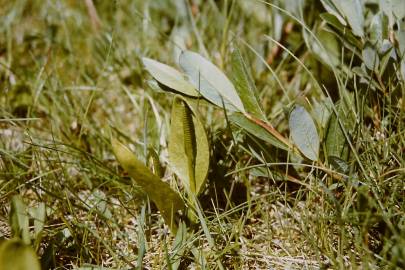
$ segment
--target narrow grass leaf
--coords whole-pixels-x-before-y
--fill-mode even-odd
[[[175,215],[180,211],[184,211],[185,207],[184,202],[178,193],[173,190],[170,186],[155,175],[140,161],[136,157],[130,150],[116,139],[112,138],[111,141],[113,151],[117,159],[121,165],[129,174],[136,183],[138,185],[142,188],[153,202],[154,202],[161,213],[165,221],[170,227],[173,234],[175,234],[177,229],[177,225],[175,221]]]
[[[0,246],[0,270],[39,270],[41,269],[39,261],[35,252],[32,247],[26,244],[21,239],[15,238],[16,239],[8,240],[4,241]]]
[[[180,266],[181,260],[185,253],[187,248],[187,227],[186,225],[183,221],[179,226],[178,230],[172,245],[172,249],[170,253],[170,264],[173,270],[177,270]]]
[[[187,81],[182,73],[175,69],[169,66],[152,59],[148,58],[142,58],[143,63],[148,72],[149,72],[158,83],[165,86],[173,91],[173,90],[185,95],[194,97],[198,97],[199,95],[195,88]],[[167,88],[163,90],[168,90]]]
[[[173,170],[181,180],[188,190],[195,195],[198,195],[205,182],[207,176],[209,165],[209,146],[207,137],[203,126],[197,114],[189,104],[184,99],[177,95],[173,102],[171,117],[171,123],[168,148],[170,164]]]
[[[232,78],[236,89],[247,112],[260,119],[266,121],[266,117],[258,101],[257,96],[257,90],[252,79],[250,75],[246,64],[239,49],[235,48],[232,54]]]
[[[209,61],[197,53],[189,51],[184,51],[180,56],[179,62],[181,67],[188,76],[193,85],[201,94],[205,98],[217,106],[222,107],[225,103],[225,109],[232,111],[237,111],[245,113],[245,109],[241,100],[234,86],[221,70]]]
[[[302,106],[296,105],[290,114],[289,121],[289,126],[291,134],[292,139],[300,151],[309,159],[314,161],[318,160],[319,148],[320,141],[316,127],[314,122],[309,113]]]

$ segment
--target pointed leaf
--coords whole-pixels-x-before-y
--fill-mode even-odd
[[[176,96],[173,103],[171,118],[171,123],[168,149],[169,155],[169,161],[172,168],[176,175],[180,178],[187,189],[194,194],[198,195],[206,179],[209,167],[209,146],[206,134],[203,126],[196,112],[187,102],[187,101],[179,96]]]
[[[339,172],[345,174],[349,172],[349,166],[346,162],[346,161],[339,158],[340,157],[333,156],[329,156],[328,159],[329,162],[333,167],[335,169]]]
[[[378,48],[381,48],[384,39],[388,39],[388,28],[389,30],[388,23],[388,18],[382,13],[384,12],[378,12],[372,19],[370,26],[370,42],[373,44],[377,44]]]
[[[286,150],[288,151],[289,147],[270,133],[265,129],[259,125],[250,120],[245,116],[241,114],[233,114],[229,116],[229,120],[250,134],[272,145],[281,149]]]
[[[15,195],[17,196],[13,196],[11,204],[10,222],[13,236],[21,238],[25,244],[30,244],[29,225],[29,220],[27,207],[22,200],[21,196]]]
[[[327,12],[334,16],[342,25],[346,26],[346,22],[344,18],[341,15],[333,0],[321,0],[322,5],[323,5]]]
[[[336,67],[340,61],[340,49],[341,51],[340,45],[334,34],[331,33],[323,29],[321,29],[315,34],[319,42],[314,39],[313,35],[309,35],[307,31],[303,31],[303,36],[305,37],[305,41],[307,45],[318,59],[323,63],[332,67]]]
[[[403,20],[403,19],[405,16],[405,1],[401,0],[391,0],[393,8],[393,12],[396,17],[397,20]]]
[[[335,108],[336,106],[337,115],[333,112],[331,113],[326,134],[325,142],[326,148],[327,156],[334,156],[342,159],[343,160],[347,161],[349,151],[348,144],[341,125],[340,126],[339,119],[348,134],[354,129],[355,123],[355,117],[350,111],[349,105],[341,100],[336,103]],[[349,96],[348,99],[352,99],[352,96]]]
[[[197,53],[189,51],[184,51],[180,56],[179,62],[181,67],[188,76],[190,81],[200,94],[205,98],[217,106],[222,107],[225,105],[225,109],[232,111],[246,112],[244,106],[233,85],[221,70],[209,61]]]
[[[379,66],[379,58],[378,54],[376,50],[371,44],[367,43],[364,48],[362,52],[363,61],[366,67],[370,70],[377,70]]]
[[[35,243],[34,247],[37,248],[41,242],[42,238],[42,233],[44,228],[46,215],[46,209],[45,205],[42,201],[41,203],[39,203],[38,207],[30,209],[30,213],[34,220],[34,235]]]
[[[117,159],[121,165],[128,173],[136,183],[138,185],[142,188],[153,202],[154,202],[161,213],[166,223],[170,226],[172,233],[176,234],[177,226],[175,222],[175,216],[178,211],[184,211],[185,207],[184,202],[177,192],[174,191],[170,186],[155,175],[140,161],[136,157],[130,150],[116,139],[112,138],[111,141],[113,151]]]
[[[11,240],[7,240],[0,245],[0,270],[39,270],[41,269],[39,261],[35,252],[31,246],[25,244],[22,240],[16,238]]]
[[[333,31],[343,44],[350,48],[354,46],[357,48],[361,48],[362,44],[360,40],[351,32],[353,31],[348,31],[346,26],[341,23],[335,16],[329,13],[323,13],[319,15],[321,18],[334,28],[334,30]]]
[[[289,121],[289,126],[292,139],[300,151],[308,158],[314,161],[318,160],[319,146],[320,142],[317,130],[314,122],[309,113],[305,109],[303,106],[296,105],[290,114]]]
[[[345,152],[347,152],[347,144],[346,139],[342,130],[341,129],[337,116],[333,113],[332,113],[329,121],[327,134],[326,135],[326,147],[327,155],[330,156],[336,156],[345,160],[347,159],[343,156],[346,156]]]
[[[364,35],[364,24],[363,5],[361,0],[332,0],[334,4],[345,18],[349,24],[352,29],[353,33],[357,36],[363,37]]]
[[[233,80],[236,89],[241,99],[246,110],[251,114],[260,119],[265,121],[266,117],[264,113],[261,108],[256,95],[257,91],[252,79],[248,71],[247,66],[238,48],[235,48],[232,54],[232,68]]]
[[[199,95],[195,88],[185,78],[182,73],[175,69],[169,66],[149,58],[142,58],[143,63],[148,71],[158,83],[169,88],[163,90],[173,90],[178,92],[189,96],[198,97]]]

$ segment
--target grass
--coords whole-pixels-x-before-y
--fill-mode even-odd
[[[302,20],[297,21],[286,15],[285,10],[267,6],[267,17],[258,12],[250,13],[235,1],[184,1],[135,1],[94,1],[98,13],[91,15],[85,1],[4,1],[0,2],[0,238],[10,238],[9,214],[11,198],[18,193],[29,206],[46,205],[46,223],[36,250],[44,269],[67,269],[94,265],[118,269],[167,269],[179,259],[180,267],[210,269],[329,269],[355,269],[400,268],[404,266],[405,226],[404,212],[405,146],[404,81],[395,79],[395,72],[379,80],[373,75],[367,83],[354,79],[352,68],[360,65],[358,57],[340,45],[342,68],[328,69],[306,44],[302,32]],[[109,139],[110,130],[128,144],[141,160],[151,163],[147,156],[151,149],[156,152],[165,171],[163,179],[175,185],[175,179],[167,165],[167,140],[172,96],[152,90],[147,82],[151,78],[143,68],[140,58],[146,56],[174,66],[181,46],[200,52],[225,71],[230,72],[230,52],[235,43],[242,49],[258,90],[259,99],[269,120],[278,131],[288,137],[288,110],[294,102],[315,109],[331,98],[335,103],[345,88],[355,99],[346,113],[355,115],[355,128],[345,134],[351,152],[345,181],[337,181],[309,162],[304,165],[291,154],[279,151],[226,122],[222,112],[209,107],[203,114],[211,145],[211,165],[207,190],[200,198],[199,226],[192,232],[184,233],[185,241],[179,241],[170,235],[155,207],[138,187],[133,185],[113,156]],[[305,24],[315,33],[320,24],[319,9],[305,13]],[[286,173],[294,173],[294,182],[287,181]],[[286,49],[281,49],[272,40],[278,40]],[[276,17],[284,23],[280,26],[273,22]],[[371,84],[377,84],[382,90],[373,90]],[[321,134],[328,132],[321,124]]]

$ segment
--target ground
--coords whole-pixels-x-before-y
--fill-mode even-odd
[[[404,266],[405,226],[404,212],[405,174],[404,164],[405,132],[404,80],[400,78],[401,59],[385,58],[388,68],[367,75],[366,50],[351,52],[346,45],[349,41],[366,43],[368,36],[333,36],[321,14],[327,12],[323,6],[305,0],[303,17],[299,16],[300,6],[288,1],[272,1],[270,5],[257,0],[185,1],[84,1],[62,0],[52,1],[0,0],[0,239],[15,237],[10,221],[12,198],[18,195],[30,209],[30,240],[44,269],[68,269],[95,266],[116,269],[176,269],[176,262],[183,269],[357,269],[400,268]],[[150,153],[156,153],[163,174],[162,179],[185,196],[185,191],[170,167],[167,148],[173,95],[150,85],[153,79],[142,64],[142,57],[148,57],[177,68],[180,50],[188,49],[205,56],[231,78],[232,74],[231,53],[236,48],[240,49],[257,90],[258,100],[272,126],[283,136],[289,138],[288,116],[294,104],[300,104],[312,112],[321,140],[321,164],[282,150],[230,123],[222,110],[203,102],[201,113],[210,145],[211,164],[207,182],[199,198],[202,218],[173,237],[158,210],[141,188],[134,183],[115,158],[110,141],[111,134],[121,140],[153,171]],[[327,157],[328,137],[332,107],[345,113],[339,125],[351,131],[342,138],[347,157],[339,168]],[[305,27],[319,37],[337,63],[331,67],[310,34],[304,31]],[[42,232],[36,233],[36,209],[43,203],[46,208]],[[365,25],[369,23],[379,5],[365,1]],[[398,31],[396,48],[399,52],[404,44]]]

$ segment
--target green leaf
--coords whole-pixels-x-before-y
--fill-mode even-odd
[[[229,120],[250,134],[274,146],[284,150],[288,151],[289,147],[266,130],[266,129],[255,123],[242,114],[233,114],[229,116]]]
[[[393,12],[395,16],[398,21],[402,20],[405,16],[405,1],[403,0],[391,0],[392,8]]]
[[[35,235],[37,235],[43,230],[46,216],[46,208],[44,203],[40,203],[37,208],[36,208],[33,210],[34,226]]]
[[[319,60],[323,63],[332,67],[336,67],[340,62],[340,49],[341,51],[340,45],[334,34],[327,31],[323,29],[319,29],[319,31],[315,34],[319,42],[315,40],[313,36],[307,33],[307,31],[303,31],[303,36],[305,37],[305,41],[307,45]]]
[[[170,89],[163,89],[166,90],[173,90],[178,92],[182,94],[198,98],[199,94],[193,86],[187,81],[182,73],[175,69],[169,66],[149,58],[142,58],[143,63],[148,72],[152,75],[155,80],[162,85]]]
[[[232,70],[233,80],[236,89],[240,97],[247,112],[260,119],[266,121],[266,117],[264,113],[261,108],[256,95],[257,91],[252,79],[248,71],[246,63],[244,61],[240,51],[238,48],[235,48],[232,54]]]
[[[326,153],[328,157],[334,156],[346,161],[348,157],[348,152],[349,150],[347,141],[342,128],[339,122],[339,119],[343,126],[349,134],[354,126],[354,118],[350,112],[349,108],[343,101],[338,101],[335,106],[336,107],[337,115],[333,112],[329,118],[325,141],[326,149]]]
[[[388,28],[389,30],[388,24],[388,20],[386,16],[381,12],[379,12],[372,18],[370,26],[370,42],[373,44],[377,44],[378,47],[381,48],[383,41],[383,40],[388,38]]]
[[[348,25],[347,24],[345,20],[340,13],[337,6],[335,5],[333,0],[321,0],[321,2],[324,7],[328,13],[337,19],[338,22],[344,26]]]
[[[400,56],[404,61],[405,57],[405,30],[398,30],[396,33],[396,37],[398,41],[399,50]]]
[[[172,269],[172,270],[176,270],[179,269],[181,261],[187,250],[187,227],[186,225],[183,221],[179,226],[177,233],[173,242],[172,249],[170,253],[170,262]]]
[[[346,143],[346,138],[339,124],[338,118],[337,117],[335,113],[332,113],[330,118],[329,121],[328,130],[326,134],[326,142],[325,140],[326,147],[326,151],[328,156],[334,156],[344,159],[342,160],[346,160],[344,152],[347,152],[343,150],[346,148],[347,141]]]
[[[140,161],[136,157],[130,150],[116,139],[112,138],[111,141],[113,151],[117,159],[121,165],[128,173],[136,183],[138,185],[142,188],[153,202],[154,202],[161,213],[166,223],[170,228],[172,233],[175,234],[177,230],[177,225],[175,221],[175,217],[178,211],[185,211],[185,206],[184,202],[177,192],[174,191],[170,186],[155,175]]]
[[[232,111],[237,111],[245,113],[245,108],[233,85],[221,70],[209,61],[197,53],[189,51],[184,51],[180,56],[179,62],[181,67],[188,76],[190,81],[193,85],[201,94],[205,98],[214,104],[220,107],[225,106],[225,109]]]
[[[352,32],[353,31],[348,31],[347,27],[340,22],[334,15],[327,13],[326,13],[319,14],[321,18],[334,28],[334,32],[340,39],[344,44],[348,44],[357,48],[361,48],[362,44],[358,39]]]
[[[289,121],[289,126],[292,139],[297,147],[305,156],[311,160],[315,161],[318,159],[319,147],[320,142],[317,130],[314,122],[309,113],[302,106],[296,105],[290,114]]]
[[[40,270],[41,268],[37,256],[35,252],[31,246],[25,244],[21,239],[16,238],[11,240],[7,240],[0,245],[0,270]]]
[[[361,37],[365,36],[364,35],[364,23],[363,6],[362,1],[358,0],[332,0],[332,1],[337,9],[338,9],[340,14],[344,16],[346,20],[352,29],[354,35]]]
[[[30,244],[29,225],[29,219],[27,207],[22,200],[21,196],[15,195],[17,196],[13,196],[11,203],[10,222],[13,236],[21,238],[24,243],[26,244]]]
[[[349,172],[349,166],[346,162],[346,161],[338,157],[334,156],[328,156],[328,160],[329,162],[333,167],[335,169],[339,172],[345,174]]]
[[[405,1],[401,0],[380,0],[380,9],[386,14],[389,19],[390,27],[392,27],[393,26],[395,22],[402,20],[403,17],[404,19],[405,13]]]
[[[364,48],[362,52],[362,55],[363,61],[366,67],[370,70],[377,70],[379,66],[379,57],[377,52],[375,48],[369,44],[367,43]]]
[[[206,179],[209,167],[209,146],[207,137],[203,126],[195,110],[188,104],[186,100],[179,96],[176,96],[173,102],[171,117],[171,123],[168,150],[169,154],[169,161],[173,170],[189,191],[196,195],[200,193]]]
[[[240,7],[245,16],[250,17],[254,19],[259,23],[262,25],[268,25],[272,23],[271,19],[272,19],[271,13],[269,12],[269,8],[265,3],[258,1],[236,1],[236,2]]]
[[[30,209],[30,213],[34,220],[34,231],[35,247],[38,248],[42,238],[42,232],[44,228],[46,215],[46,208],[45,204],[41,202],[42,203],[39,203],[38,207]]]

